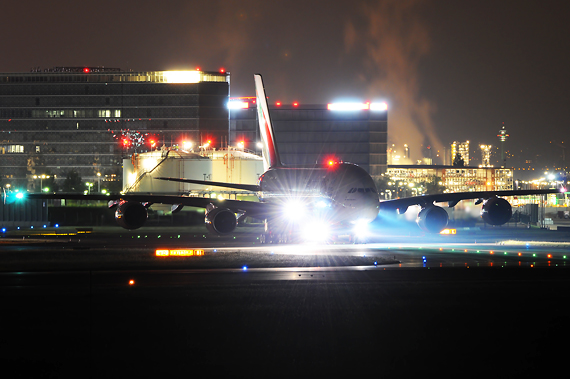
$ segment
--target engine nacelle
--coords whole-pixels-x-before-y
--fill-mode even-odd
[[[493,225],[502,225],[509,221],[512,215],[512,208],[509,202],[502,198],[492,197],[494,198],[487,199],[483,204],[481,211],[481,216],[486,223]]]
[[[228,234],[234,231],[237,225],[237,219],[235,213],[229,209],[225,208],[215,208],[206,213],[205,221],[208,231],[212,233],[223,234]]]
[[[121,201],[117,206],[115,213],[115,218],[117,223],[122,227],[126,229],[137,229],[143,226],[147,219],[148,215],[147,210],[145,206],[138,202],[126,201]]]
[[[417,217],[416,221],[418,225],[422,230],[433,233],[438,233],[445,228],[448,222],[448,215],[446,211],[442,207],[436,206],[428,206],[427,208],[422,208]]]

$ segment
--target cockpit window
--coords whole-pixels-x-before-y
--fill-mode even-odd
[[[352,193],[356,192],[356,188],[351,188],[348,192],[348,193]]]
[[[358,188],[358,192],[360,193],[364,193],[364,191],[365,193],[364,188]]]

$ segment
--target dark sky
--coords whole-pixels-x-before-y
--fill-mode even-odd
[[[384,100],[389,103],[389,132],[392,143],[410,143],[413,159],[421,156],[421,144],[442,148],[455,140],[498,145],[497,133],[504,121],[510,136],[507,145],[517,158],[518,151],[560,159],[563,144],[570,142],[568,114],[570,76],[569,1],[466,1],[392,0],[388,1],[342,0],[268,0],[148,1],[144,0],[54,1],[22,1],[3,4],[0,28],[1,47],[0,72],[27,72],[33,67],[50,68],[56,66],[102,66],[138,70],[195,69],[216,70],[223,66],[230,71],[232,96],[254,95],[252,73],[263,73],[269,98],[286,102],[325,103],[340,99]]]

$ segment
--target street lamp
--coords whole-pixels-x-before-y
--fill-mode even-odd
[[[43,174],[41,175],[34,175],[33,178],[36,179],[40,178],[40,192],[44,191],[43,190],[43,179],[47,179],[51,177],[48,175]]]
[[[101,191],[101,185],[100,187],[101,179],[101,173],[99,172],[97,172],[98,182],[98,193],[102,192]]]

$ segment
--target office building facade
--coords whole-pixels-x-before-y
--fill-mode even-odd
[[[218,145],[228,144],[228,114],[229,74],[219,72],[179,71],[126,72],[119,69],[95,67],[58,67],[49,70],[26,73],[0,73],[0,185],[37,192],[43,186],[41,176],[53,178],[60,184],[69,172],[74,171],[84,180],[122,181],[122,157],[162,146],[178,145],[187,139],[202,143],[207,139]]]
[[[335,104],[321,105],[310,105],[296,104],[286,105],[277,103],[268,105],[276,136],[277,146],[283,163],[287,165],[307,165],[322,164],[330,160],[349,162],[361,166],[376,180],[386,171],[387,159],[386,155],[388,134],[387,108],[385,104],[374,106],[370,104],[356,104],[338,108]],[[240,98],[229,101],[235,104],[230,111],[230,142],[235,145],[244,140],[247,149],[259,151],[256,142],[260,140],[256,117],[254,98]]]

